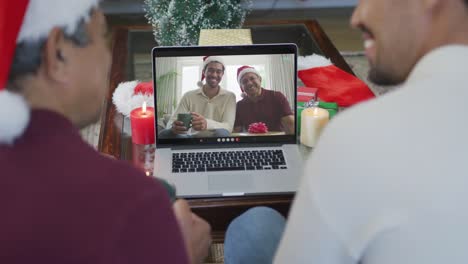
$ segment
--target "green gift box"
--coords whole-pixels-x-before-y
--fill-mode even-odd
[[[319,101],[318,106],[319,107],[324,109],[328,111],[329,113],[329,119],[331,119],[335,116],[338,111],[338,107],[337,103],[331,102],[325,102]],[[301,126],[301,115],[302,111],[306,108],[305,106],[306,102],[297,102],[297,121],[298,135],[300,134]]]

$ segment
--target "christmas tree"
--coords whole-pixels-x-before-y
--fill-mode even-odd
[[[201,0],[144,0],[144,9],[146,13],[146,17],[153,27],[156,41],[160,46],[180,46],[197,45],[199,36],[200,29],[240,28],[242,26],[246,16],[250,10],[252,4],[251,0],[225,0],[221,1]]]

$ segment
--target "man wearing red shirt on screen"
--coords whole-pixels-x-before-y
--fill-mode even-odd
[[[242,100],[237,103],[236,113],[236,117],[234,125],[234,132],[244,132],[248,130],[250,124],[260,122],[265,123],[269,132],[278,131],[282,131],[288,134],[293,134],[295,130],[294,123],[294,115],[286,98],[282,93],[278,91],[268,90],[261,87],[262,78],[255,68],[248,66],[243,66],[238,69],[237,74],[239,84],[245,96]]]

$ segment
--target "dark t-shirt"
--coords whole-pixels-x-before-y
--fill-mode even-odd
[[[102,156],[80,138],[79,133],[68,120],[55,113],[41,110],[36,110],[31,112],[31,121],[24,135],[11,146],[0,145],[0,263],[175,263],[188,263],[188,257],[185,252],[182,238],[167,194],[163,187],[152,178],[148,177],[127,163]]]
[[[281,92],[263,89],[258,101],[254,102],[246,97],[237,103],[236,112],[236,118],[234,127],[242,127],[242,131],[247,131],[250,124],[258,122],[262,122],[265,123],[270,131],[284,131],[281,124],[281,118],[290,115],[294,115],[285,96]]]

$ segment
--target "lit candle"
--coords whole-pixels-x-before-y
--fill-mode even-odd
[[[153,144],[155,141],[155,116],[153,107],[147,107],[144,101],[142,107],[132,110],[130,115],[132,134],[132,142],[136,144]]]
[[[315,146],[319,138],[321,132],[328,122],[329,118],[329,114],[327,110],[321,108],[315,107],[307,108],[302,111],[301,116],[301,130],[300,139],[301,143],[307,146],[311,147]]]

